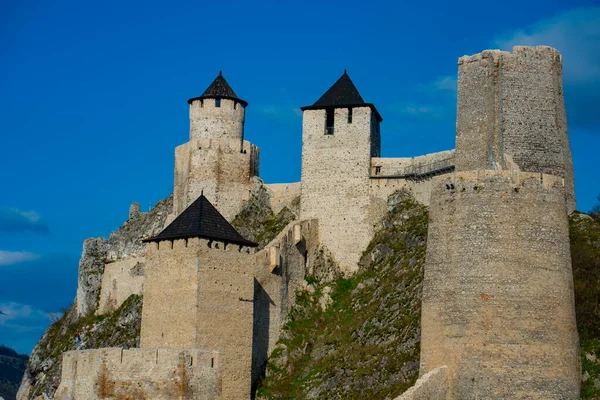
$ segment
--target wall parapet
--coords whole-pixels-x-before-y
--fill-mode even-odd
[[[371,170],[370,179],[409,179],[413,180],[426,179],[432,176],[449,172],[454,170],[454,149],[445,151],[418,156],[411,158],[371,158]]]
[[[54,398],[62,400],[97,398],[149,398],[163,400],[176,398],[191,399],[213,399],[220,396],[221,365],[218,352],[199,349],[140,349],[104,348],[100,349],[64,352],[63,358],[61,383]]]
[[[208,250],[226,252],[234,252],[250,254],[255,254],[255,248],[247,246],[236,244],[221,240],[198,238],[190,238],[186,239],[166,240],[158,242],[148,242],[148,256],[157,252],[165,253],[187,249],[191,251],[204,251]]]

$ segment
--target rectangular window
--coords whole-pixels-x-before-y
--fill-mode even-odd
[[[333,135],[334,133],[334,109],[326,109],[326,129],[325,134],[329,135]]]
[[[352,108],[348,108],[348,122],[349,124],[352,123],[352,116],[353,118]]]
[[[381,171],[381,166],[376,166],[375,169],[375,175],[380,175]]]
[[[215,99],[215,107],[221,107],[221,99]]]
[[[200,106],[202,109],[203,105],[203,99],[200,99]]]

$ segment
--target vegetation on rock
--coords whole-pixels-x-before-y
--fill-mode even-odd
[[[261,249],[276,237],[286,225],[297,218],[297,214],[289,208],[285,207],[275,215],[272,210],[270,204],[269,196],[264,186],[262,184],[255,186],[250,199],[232,222],[232,226],[245,238],[259,244],[258,249]],[[292,202],[292,208],[296,208],[299,203],[299,197]]]
[[[570,218],[570,236],[575,295],[576,317],[580,337],[582,368],[582,387],[581,398],[586,399],[600,399],[600,209],[595,213],[593,209],[591,215],[575,213]]]
[[[359,271],[350,278],[324,282],[312,277],[307,277],[307,290],[298,293],[297,302],[290,313],[277,347],[269,359],[267,375],[258,391],[258,397],[265,399],[317,398],[340,399],[393,399],[413,384],[418,376],[420,343],[420,302],[427,229],[427,210],[400,192],[392,200],[391,209],[362,258]]]

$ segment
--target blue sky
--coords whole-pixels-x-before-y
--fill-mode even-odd
[[[0,316],[0,342],[28,354],[49,322],[48,315],[71,303],[75,295],[78,262],[84,238],[108,235],[126,220],[130,202],[138,201],[144,210],[172,192],[174,148],[188,139],[188,98],[200,95],[221,70],[238,95],[250,103],[246,116],[246,138],[261,148],[261,177],[267,182],[294,182],[300,178],[301,106],[310,105],[347,69],[365,100],[374,103],[382,115],[382,155],[387,157],[416,155],[454,148],[457,58],[491,48],[511,49],[514,44],[555,46],[563,53],[565,94],[576,178],[578,209],[587,211],[595,204],[600,188],[597,160],[600,147],[600,119],[598,109],[600,86],[600,8],[592,1],[505,1],[501,4],[477,1],[445,2],[348,1],[182,2],[167,7],[165,2],[18,1],[0,3],[0,107],[1,133],[0,160],[3,182],[0,191],[0,309],[10,315]]]

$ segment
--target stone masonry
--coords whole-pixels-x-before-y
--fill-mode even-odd
[[[562,85],[562,58],[558,51],[547,46],[529,47],[516,46],[512,54],[496,50],[483,52],[473,56],[459,58],[456,151],[456,170],[491,169],[508,169],[507,164],[512,161],[523,171],[557,175],[565,179],[568,211],[575,211],[574,179]]]

